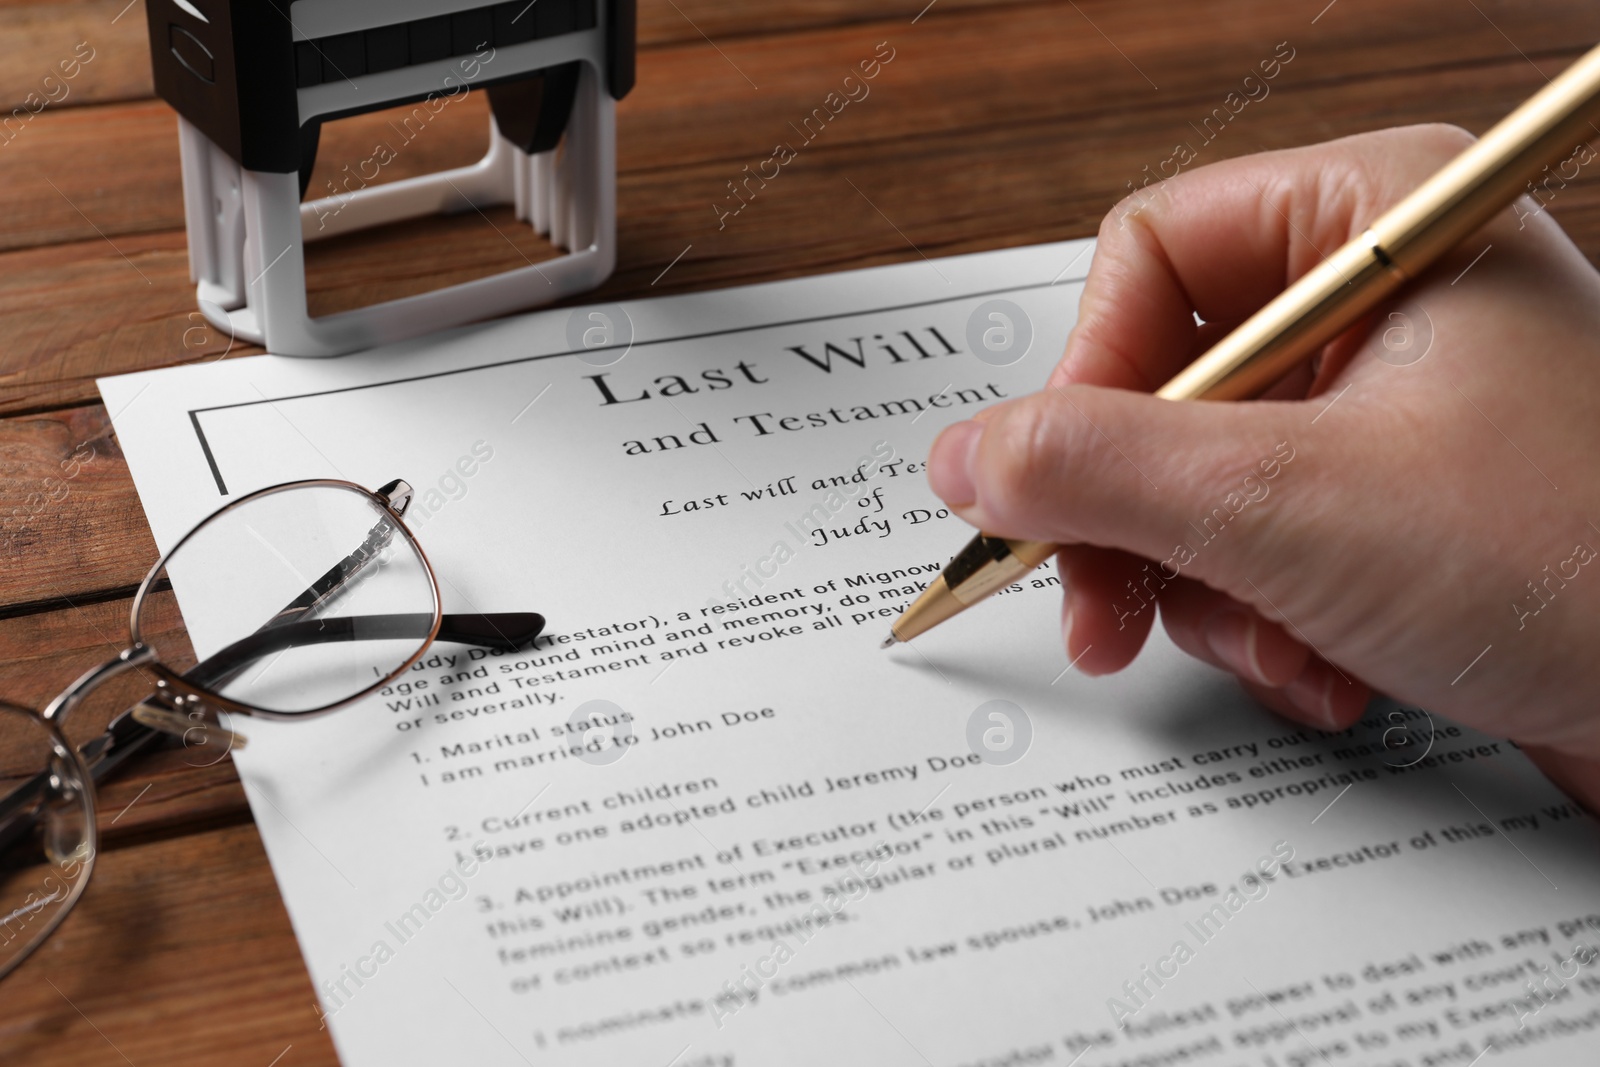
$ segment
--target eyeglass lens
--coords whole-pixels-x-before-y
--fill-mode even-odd
[[[0,976],[7,972],[60,922],[87,880],[95,857],[93,790],[81,766],[46,722],[31,712],[0,703]],[[28,813],[35,818],[15,818]]]
[[[421,553],[384,508],[364,493],[334,485],[308,485],[255,497],[217,514],[186,538],[167,560],[162,576],[171,582],[194,647],[156,648],[165,663],[207,690],[263,710],[288,713],[308,711],[344,701],[387,680],[424,646],[438,616],[435,588]],[[154,599],[141,608],[139,632],[144,632],[146,615],[157,612]]]

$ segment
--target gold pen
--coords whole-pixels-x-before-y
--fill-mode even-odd
[[[1600,47],[1592,49],[1350,242],[1300,279],[1154,393],[1164,399],[1240,399],[1259,394],[1303,360],[1311,356],[1513,202],[1539,172],[1600,132],[1590,122],[1600,103]],[[1012,540],[979,534],[948,564],[942,573],[896,620],[882,648],[910,640],[1021,577],[1048,559],[1057,547],[1047,542]]]

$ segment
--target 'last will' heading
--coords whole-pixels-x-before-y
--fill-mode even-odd
[[[954,383],[929,396],[885,399],[798,413],[764,412],[735,416],[729,422],[759,436],[798,431],[906,415],[915,416],[926,409],[988,403],[1010,395],[991,381],[977,386],[956,387]],[[866,370],[870,360],[882,364],[906,364],[962,354],[935,326],[849,339],[844,344],[825,340],[820,347],[796,345],[784,348],[809,366],[831,375],[837,366]],[[665,374],[643,382],[621,383],[610,371],[583,376],[595,384],[603,407],[731,389],[742,386],[770,384],[771,378],[762,376],[754,363],[742,359],[730,369],[707,368],[692,376]],[[626,455],[640,455],[720,442],[721,438],[706,421],[693,425],[688,434],[670,433],[621,443]]]

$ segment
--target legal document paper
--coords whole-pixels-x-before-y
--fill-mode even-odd
[[[890,622],[971,534],[926,488],[923,459],[941,427],[1042,386],[1071,327],[1093,243],[1070,242],[605,307],[535,313],[332,361],[258,357],[115,378],[100,383],[159,547],[240,493],[296,478],[407,479],[417,491],[407,519],[434,564],[447,612],[541,611],[550,624],[535,649],[502,655],[441,643],[376,698],[299,724],[236,720],[250,745],[234,755],[335,1044],[345,1064],[966,1065],[1079,1064],[1083,1067],[1576,1064],[1600,1060],[1600,834],[1512,745],[1383,700],[1352,730],[1326,736],[1276,718],[1159,638],[1121,675],[1088,679],[1062,653],[1053,564],[909,646],[878,650]],[[1294,491],[1296,448],[1328,428],[1309,424],[1274,453],[1268,494]]]

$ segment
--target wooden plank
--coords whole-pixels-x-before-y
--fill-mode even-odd
[[[83,0],[57,3],[5,0],[0,3],[0,16],[5,19],[6,32],[0,35],[0,111],[9,114],[19,108],[29,115],[88,104],[143,98],[153,94],[143,0]],[[0,122],[0,142],[27,135],[28,121]]]
[[[164,1067],[213,1067],[217,1064],[298,1067],[337,1067],[337,1057],[315,1007],[314,992],[255,828],[246,825],[100,853],[91,883],[78,907],[46,944],[5,982],[6,1012],[0,1024],[0,1062],[38,1067],[82,1067],[89,1064],[160,1064]]]
[[[311,246],[306,253],[309,313],[318,316],[420,293],[539,263],[562,252],[516,218],[511,207],[490,207],[474,212],[429,218],[387,226]],[[416,255],[420,246],[429,249],[427,256]]]
[[[749,39],[714,52],[694,47],[662,51],[641,68],[641,98],[627,100],[621,128],[624,170],[638,157],[655,164],[730,158],[753,165],[770,154],[772,143],[805,137],[797,128],[843,86],[843,77],[883,43],[895,57],[867,87],[871,95],[844,108],[823,134],[828,144],[897,142],[950,132],[1109,114],[1136,121],[1151,107],[1205,115],[1285,42],[1295,57],[1271,86],[1275,93],[1450,67],[1470,67],[1538,55],[1551,73],[1563,68],[1584,42],[1600,37],[1600,11],[1548,6],[1500,11],[1493,25],[1468,6],[1341,0],[1342,24],[1326,19],[1313,31],[1292,5],[1265,5],[1252,0],[1224,0],[1206,6],[1205,18],[1161,20],[1130,4],[1050,5],[954,13],[916,25],[880,22],[778,39]],[[1417,47],[1421,23],[1427,23],[1427,49]],[[1415,113],[1409,107],[1394,114],[1392,125]],[[740,71],[761,87],[753,91]]]
[[[232,759],[215,760],[198,751],[179,746],[140,754],[137,762],[120,769],[99,791],[103,849],[113,849],[182,834],[250,823],[253,817]]]
[[[791,35],[798,31],[864,22],[909,22],[918,16],[929,21],[945,17],[952,12],[974,9],[990,9],[1028,2],[1032,0],[899,0],[782,0],[769,4],[752,5],[746,0],[677,0],[673,3],[645,0],[639,4],[639,34],[642,47],[657,47],[675,43],[711,40],[722,46],[734,39],[755,36]]]
[[[212,358],[230,350],[230,340],[207,327],[197,309],[188,274],[186,245],[181,231],[119,238],[115,244],[96,238],[83,243],[42,247],[0,256],[0,334],[7,340],[0,356],[0,412],[33,410],[93,399],[93,378],[125,370]]]
[[[5,188],[9,219],[0,238],[0,248],[24,248],[97,238],[111,241],[129,234],[182,229],[183,217],[176,123],[172,110],[159,100],[105,107],[84,107],[43,112],[29,122],[11,142],[0,147],[0,188]]]
[[[75,599],[95,591],[130,586],[140,578],[129,567],[141,558],[145,569],[155,560],[154,544],[142,527],[136,496],[103,407],[81,407],[0,422],[0,497],[7,511],[0,518],[0,541],[6,545],[6,557],[18,565],[0,568],[0,604]],[[104,641],[119,641],[126,631],[122,634],[106,633]],[[33,566],[31,561],[52,561],[46,566]]]
[[[720,231],[708,202],[695,203],[678,191],[722,170],[714,163],[686,172],[630,176],[626,186],[635,199],[661,206],[628,231],[634,244],[656,250],[644,264],[624,260],[602,293],[625,297],[647,286],[654,292],[698,289],[865,265],[1090,235],[1132,183],[1172,154],[1172,144],[1185,136],[1199,148],[1197,166],[1257,151],[1289,147],[1311,140],[1323,140],[1390,125],[1397,99],[1421,101],[1418,109],[1481,131],[1504,113],[1495,97],[1520,99],[1540,81],[1525,64],[1508,64],[1485,70],[1449,71],[1274,94],[1265,104],[1278,109],[1240,120],[1207,145],[1189,128],[1183,110],[1149,108],[1135,115],[1101,115],[1086,119],[918,139],[886,148],[878,144],[818,149],[808,161],[755,195]],[[1568,211],[1600,193],[1600,175],[1584,177],[1563,191]],[[659,269],[688,242],[694,247],[660,282],[650,285]],[[1574,234],[1591,259],[1600,262],[1600,242],[1592,231]],[[1065,147],[1079,142],[1101,146],[1093,153],[1076,153]]]

